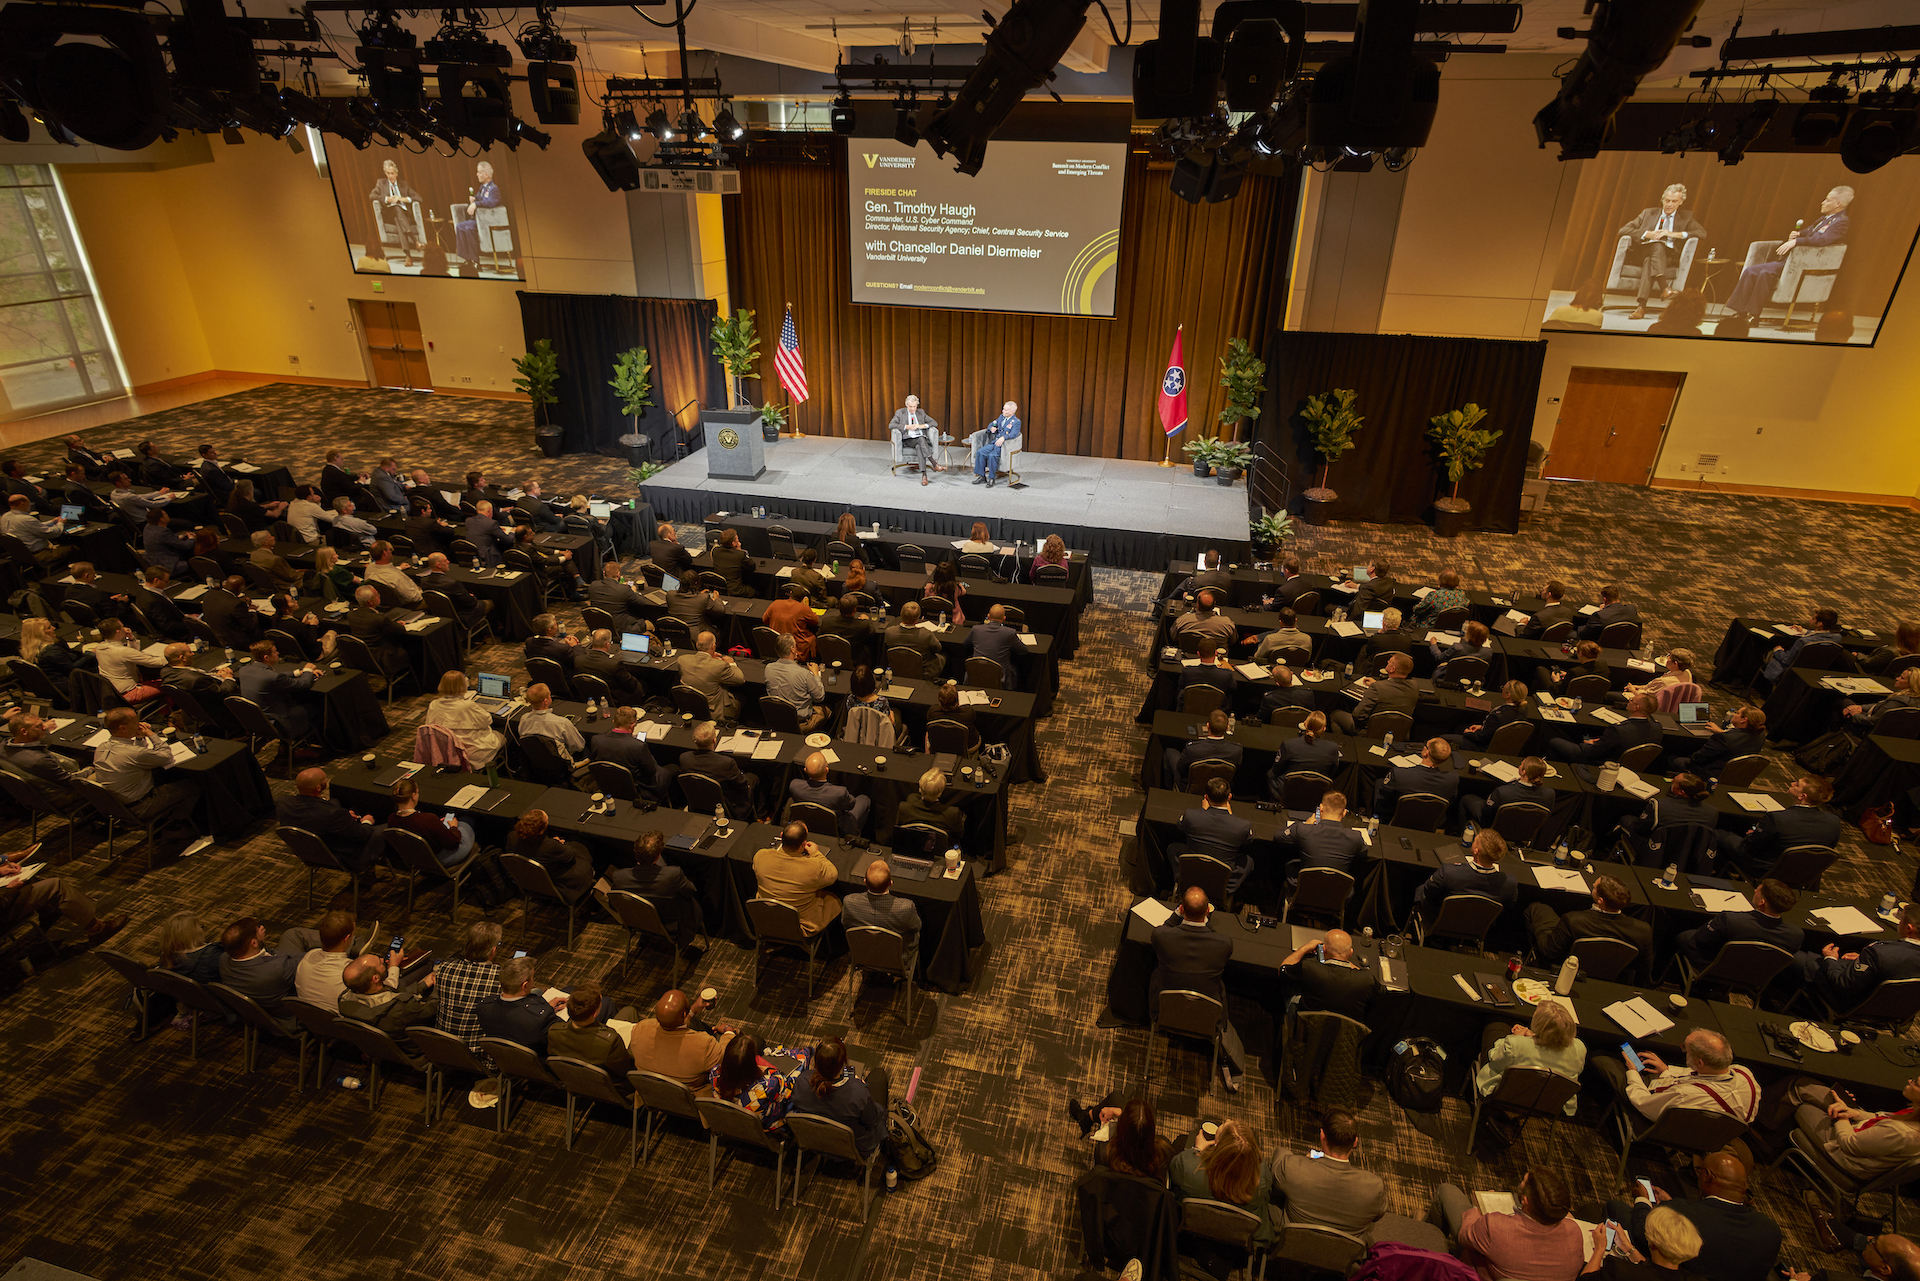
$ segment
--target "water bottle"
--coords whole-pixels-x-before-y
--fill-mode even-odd
[[[1553,987],[1556,994],[1563,996],[1570,995],[1578,975],[1579,961],[1577,956],[1570,955],[1563,963],[1556,977]]]
[[[1373,929],[1370,927],[1363,927],[1363,941],[1370,943],[1373,938]]]
[[[590,697],[586,705],[586,715],[589,720],[596,719],[598,714],[597,707],[598,709],[597,699]]]
[[[1474,822],[1470,821],[1465,825],[1461,839],[1461,845],[1467,848],[1471,847],[1478,831],[1477,826]]]
[[[886,1168],[885,1177],[885,1185],[888,1190],[896,1190],[898,1183],[898,1178],[897,1167],[890,1165]]]
[[[203,734],[196,733],[193,737],[192,744],[196,753],[204,753],[206,750],[206,740]]]
[[[714,812],[714,821],[717,828],[723,832],[727,826],[727,819],[724,808],[724,804],[717,803]]]
[[[1230,711],[1229,718],[1229,737],[1237,730],[1237,715]]]
[[[1556,868],[1566,868],[1570,862],[1570,855],[1568,843],[1564,834],[1555,846],[1553,854],[1553,863]]]
[[[1383,745],[1390,755],[1394,739],[1393,733],[1389,732],[1384,734],[1382,739]]]
[[[1377,816],[1371,816],[1368,821],[1367,829],[1370,839],[1376,836],[1381,822]]]
[[[350,1090],[357,1090],[363,1087],[360,1078],[345,1074],[336,1078],[334,1084],[339,1088]]]
[[[1663,876],[1663,885],[1670,889],[1676,887],[1678,871],[1676,863],[1670,863],[1666,866]]]
[[[890,686],[893,681],[893,669],[888,665],[884,670],[884,675],[885,683]]]
[[[1897,905],[1897,896],[1892,893],[1886,893],[1882,898],[1879,911],[1882,916],[1891,916]]]

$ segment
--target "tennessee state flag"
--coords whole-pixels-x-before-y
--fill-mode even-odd
[[[1166,435],[1170,437],[1183,431],[1187,425],[1188,417],[1186,385],[1182,349],[1182,328],[1177,329],[1166,369],[1160,387],[1157,408]]]

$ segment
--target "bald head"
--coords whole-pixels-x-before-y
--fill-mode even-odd
[[[1335,929],[1328,932],[1325,939],[1326,954],[1332,959],[1341,960],[1349,959],[1353,953],[1353,941],[1351,935],[1346,931]]]
[[[869,866],[865,874],[865,882],[868,892],[874,894],[885,894],[891,891],[892,879],[888,865],[884,860],[876,859]]]
[[[299,794],[309,796],[321,796],[325,791],[330,781],[325,769],[314,767],[300,772],[295,779]]]
[[[1885,1233],[1874,1239],[1873,1248],[1881,1257],[1886,1269],[1885,1275],[1892,1277],[1899,1281],[1920,1281],[1920,1247],[1903,1235]]]
[[[804,769],[809,779],[817,782],[823,780],[827,775],[828,763],[822,752],[816,751],[809,754],[804,761]]]
[[[689,1015],[690,1001],[684,992],[674,989],[667,992],[657,1001],[654,1010],[654,1015],[660,1027],[665,1030],[677,1030],[685,1024]]]
[[[1748,1175],[1745,1167],[1736,1156],[1728,1152],[1716,1152],[1707,1157],[1700,1178],[1702,1194],[1740,1203],[1746,1202],[1748,1190]]]
[[[342,974],[342,981],[349,990],[362,994],[369,994],[376,991],[384,979],[386,967],[383,959],[375,955],[365,955],[348,963]]]
[[[1004,605],[999,604],[995,604],[989,608],[989,619],[998,622],[1005,622],[1006,618],[1006,611]]]
[[[1181,913],[1185,919],[1195,922],[1203,922],[1207,919],[1210,909],[1209,899],[1204,890],[1196,885],[1188,888],[1184,893],[1181,904]]]

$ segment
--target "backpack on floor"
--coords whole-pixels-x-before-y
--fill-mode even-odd
[[[1831,779],[1838,776],[1844,769],[1858,745],[1857,740],[1844,729],[1821,736],[1802,746],[1794,755],[1795,762],[1805,770]]]
[[[901,1181],[915,1181],[931,1173],[938,1164],[938,1155],[922,1133],[912,1106],[903,1101],[893,1105],[888,1117],[887,1159],[894,1166]]]
[[[1393,1049],[1387,1076],[1387,1086],[1390,1096],[1406,1110],[1428,1113],[1439,1113],[1444,1096],[1444,1052],[1438,1044],[1426,1037],[1413,1037],[1398,1042]]]

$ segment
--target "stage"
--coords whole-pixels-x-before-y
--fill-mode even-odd
[[[974,520],[986,520],[993,538],[1037,541],[1058,532],[1072,549],[1088,551],[1094,564],[1162,572],[1168,560],[1217,546],[1230,562],[1247,558],[1247,496],[1244,480],[1229,487],[1195,477],[1189,463],[1166,469],[1152,463],[1022,452],[1014,458],[1023,487],[1014,489],[1004,478],[991,489],[973,484],[964,448],[952,450],[949,472],[935,472],[925,488],[913,471],[891,472],[890,442],[811,436],[767,445],[767,471],[756,481],[708,477],[705,451],[697,451],[651,478],[642,490],[662,518],[696,524],[717,511],[747,511],[756,505],[793,519],[831,521],[851,509],[859,522],[964,538]]]

